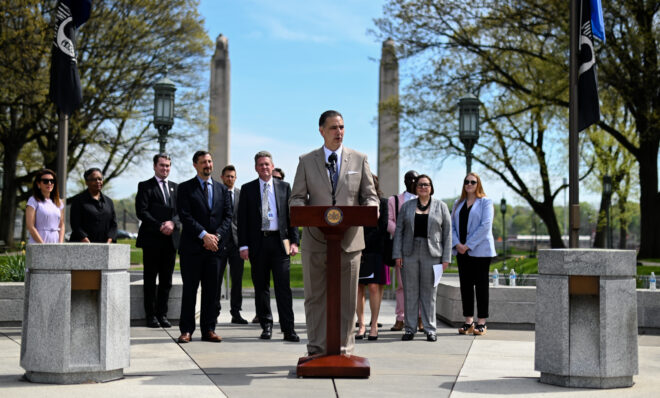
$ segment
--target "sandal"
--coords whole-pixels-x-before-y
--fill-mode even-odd
[[[471,324],[465,323],[462,327],[458,329],[459,334],[464,334],[462,335],[470,334],[474,332],[474,323],[469,323]]]
[[[477,324],[473,331],[473,334],[476,335],[484,335],[486,334],[487,326],[484,324]]]

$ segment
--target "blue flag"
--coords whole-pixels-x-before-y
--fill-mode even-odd
[[[67,115],[71,115],[78,107],[82,101],[82,91],[80,82],[75,49],[75,39],[77,28],[89,19],[91,8],[91,0],[60,0],[57,4],[55,35],[52,50],[49,97],[57,106],[60,111]]]
[[[593,35],[598,38],[603,42],[605,42],[604,23],[602,8],[601,0],[590,0],[591,10],[591,22]]]

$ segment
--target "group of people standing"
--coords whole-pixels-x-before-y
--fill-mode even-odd
[[[179,253],[183,286],[178,343],[189,343],[195,330],[195,301],[201,284],[200,339],[217,343],[223,340],[215,331],[220,308],[220,289],[225,268],[229,264],[232,287],[230,298],[231,323],[248,324],[241,315],[243,262],[249,259],[255,291],[256,320],[262,328],[261,339],[271,339],[273,326],[269,287],[272,273],[280,326],[285,341],[299,342],[295,329],[290,284],[290,257],[298,254],[300,241],[297,227],[291,226],[289,206],[328,205],[349,206],[358,205],[379,207],[379,221],[376,227],[351,227],[345,232],[341,245],[341,353],[352,353],[355,338],[367,338],[364,319],[365,289],[369,290],[371,313],[369,340],[378,339],[378,315],[385,285],[390,283],[384,248],[390,243],[398,283],[395,330],[404,330],[402,340],[412,340],[417,329],[424,330],[429,341],[436,341],[434,265],[448,266],[453,251],[458,260],[465,325],[459,329],[460,333],[485,334],[488,313],[488,271],[490,260],[495,254],[492,232],[493,204],[485,195],[479,177],[473,172],[466,176],[461,196],[450,213],[445,203],[433,198],[434,189],[431,177],[411,171],[405,174],[406,192],[385,199],[378,189],[378,178],[371,172],[365,155],[343,146],[344,128],[343,116],[337,111],[325,111],[319,119],[319,131],[323,139],[322,147],[300,157],[292,188],[283,178],[283,171],[275,169],[271,153],[262,150],[254,156],[257,179],[235,188],[236,170],[230,164],[222,170],[222,183],[211,178],[214,166],[211,154],[205,151],[196,151],[191,161],[197,175],[180,185],[168,180],[172,160],[164,153],[153,157],[154,178],[139,183],[135,206],[141,223],[136,244],[143,249],[144,275],[144,304],[147,327],[170,327],[167,307],[177,249]],[[301,246],[309,356],[326,353],[326,240],[318,228],[304,227]],[[88,188],[71,199],[71,242],[113,242],[118,231],[113,202],[102,193],[103,177],[101,170],[94,168],[83,173]],[[56,176],[50,169],[37,173],[26,211],[26,221],[31,243],[62,243],[64,239],[63,206],[58,194]],[[473,324],[473,299],[476,286],[478,322]],[[353,333],[356,313],[358,320],[358,336]]]

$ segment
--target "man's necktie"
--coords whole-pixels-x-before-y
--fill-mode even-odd
[[[337,154],[333,151],[328,158],[328,160],[330,164],[330,177],[332,181],[333,187],[334,188],[336,189],[338,179],[337,164]]]
[[[264,184],[261,200],[262,208],[262,230],[270,230],[270,221],[268,215],[270,213],[269,196],[269,184]]]
[[[204,182],[204,191],[203,189],[204,194],[204,198],[206,202],[209,209],[212,207],[209,198],[208,186],[208,182]]]
[[[165,180],[161,180],[165,199],[165,203],[168,205],[171,205],[171,200],[167,184]]]

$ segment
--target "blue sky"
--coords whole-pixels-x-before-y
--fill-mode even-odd
[[[377,129],[378,77],[381,42],[366,32],[374,27],[373,19],[382,15],[383,0],[337,0],[332,2],[313,0],[283,0],[279,1],[253,0],[230,1],[224,0],[202,0],[199,9],[205,20],[205,28],[213,42],[220,33],[228,38],[231,67],[231,161],[237,168],[238,186],[256,178],[252,156],[261,149],[272,152],[275,166],[283,168],[288,182],[292,183],[299,156],[321,146],[322,139],[318,131],[318,117],[323,110],[334,109],[343,113],[346,129],[344,145],[368,154],[372,169],[377,173]],[[449,198],[459,195],[465,170],[464,158],[446,160],[438,170],[437,162],[404,157],[400,159],[401,177],[409,168],[431,175],[435,183],[437,198]],[[128,197],[137,190],[137,181],[149,178],[150,164],[146,160],[145,167],[135,167],[111,184],[111,194],[116,198]],[[190,159],[195,148],[190,148],[190,153],[174,154],[171,179],[180,182],[191,178],[194,174]],[[520,203],[503,184],[485,180],[486,193],[498,203],[504,193],[510,203]],[[402,85],[405,80],[405,62],[401,65]],[[208,81],[209,73],[198,78]],[[220,169],[225,165],[215,164]]]

